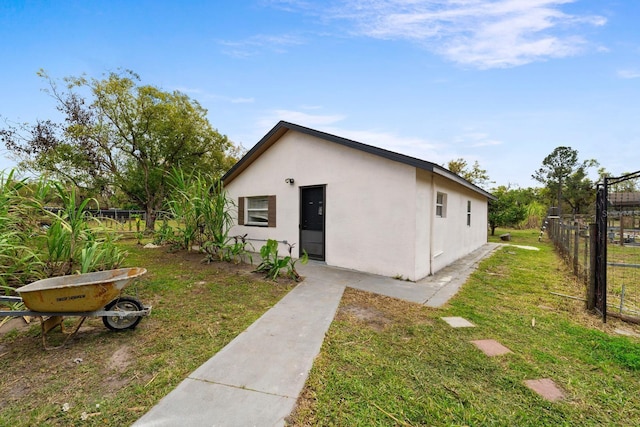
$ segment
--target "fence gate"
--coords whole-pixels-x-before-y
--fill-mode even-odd
[[[640,189],[637,184],[640,175],[640,171],[616,178],[606,177],[597,187],[596,210],[595,269],[595,307],[606,323],[607,312],[622,317],[640,318]]]

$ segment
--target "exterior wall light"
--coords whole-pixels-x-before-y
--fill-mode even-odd
[[[294,182],[294,178],[286,178],[285,181],[285,183],[287,183],[291,185],[293,185],[295,181]]]

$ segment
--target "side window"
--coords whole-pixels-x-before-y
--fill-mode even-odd
[[[268,196],[260,196],[256,197],[247,197],[246,221],[246,225],[268,226]]]
[[[252,197],[241,197],[238,201],[238,225],[244,225],[268,227],[276,227],[276,196],[254,196]]]
[[[447,194],[445,193],[438,192],[436,198],[436,217],[445,218],[446,214]]]
[[[471,226],[471,202],[469,199],[467,202],[467,226]]]

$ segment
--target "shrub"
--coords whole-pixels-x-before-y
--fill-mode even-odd
[[[288,249],[289,255],[281,259],[278,254],[278,241],[270,239],[260,248],[260,254],[262,261],[256,269],[255,271],[265,273],[266,277],[275,280],[280,276],[282,269],[286,269],[285,275],[298,282],[301,278],[295,268],[297,261],[299,261],[304,265],[308,262],[308,254],[303,249],[303,255],[297,260],[292,257],[293,244],[288,244]]]

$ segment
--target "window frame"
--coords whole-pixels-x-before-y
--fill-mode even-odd
[[[268,227],[269,221],[269,196],[253,196],[251,197],[246,197],[245,207],[245,220],[244,224],[249,226]],[[252,213],[255,218],[255,213],[264,213],[264,221],[251,221]],[[253,201],[259,201],[263,203],[267,207],[259,208],[251,207]]]
[[[247,196],[238,198],[237,209],[237,222],[239,226],[260,227],[276,227],[276,195],[258,195],[256,196]],[[266,213],[266,221],[249,221],[252,212],[255,213]],[[251,203],[251,200],[256,200],[261,198],[264,206],[264,200],[266,200],[266,208],[262,207],[258,208],[254,207],[250,207]]]
[[[446,218],[447,212],[447,193],[442,192],[438,191],[436,194],[435,216],[438,218]]]
[[[471,200],[468,200],[467,203],[467,226],[470,227],[471,225],[471,207],[472,205]]]

